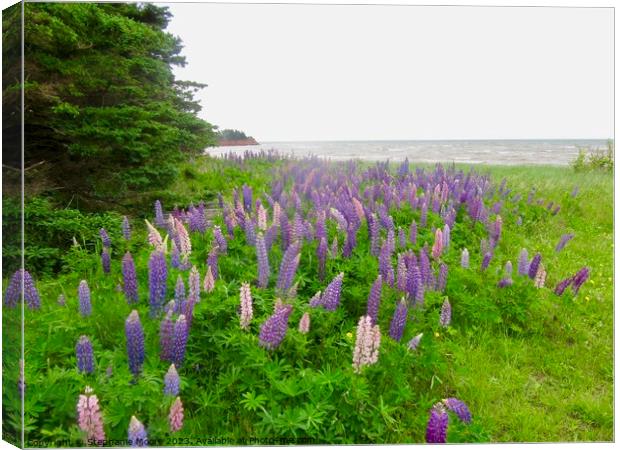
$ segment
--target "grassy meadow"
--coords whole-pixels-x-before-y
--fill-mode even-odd
[[[164,377],[171,363],[160,358],[162,314],[151,315],[148,262],[153,252],[142,216],[130,216],[131,240],[123,239],[120,217],[107,231],[111,239],[111,271],[105,274],[101,262],[102,243],[97,229],[92,229],[90,245],[79,243],[68,252],[69,271],[35,280],[41,299],[41,309],[25,308],[25,441],[48,440],[73,444],[87,438],[76,417],[77,398],[90,385],[99,402],[106,439],[126,440],[132,415],[144,425],[151,445],[206,445],[198,439],[217,437],[244,444],[249,437],[307,439],[314,443],[419,443],[428,439],[429,412],[442,398],[456,397],[467,405],[474,419],[464,424],[450,412],[446,442],[613,441],[613,175],[599,172],[576,173],[569,167],[525,166],[474,166],[472,196],[479,196],[488,212],[487,225],[469,216],[468,205],[449,194],[439,214],[428,208],[427,225],[422,225],[421,210],[406,200],[387,208],[396,229],[403,228],[408,240],[402,248],[398,238],[389,263],[396,269],[397,253],[430,251],[444,222],[443,211],[455,208],[449,244],[430,264],[434,274],[445,264],[448,272],[445,288],[427,287],[423,302],[410,302],[402,339],[391,338],[392,319],[404,292],[383,282],[377,322],[381,331],[378,361],[357,373],[351,366],[360,317],[366,315],[369,292],[382,267],[372,249],[367,220],[362,218],[349,256],[342,255],[348,236],[328,210],[357,197],[369,211],[379,211],[389,189],[417,184],[417,198],[432,198],[436,180],[444,180],[458,192],[471,167],[410,164],[406,174],[396,165],[267,158],[263,155],[243,161],[200,157],[182,167],[181,178],[160,196],[165,212],[204,200],[216,206],[221,192],[225,212],[240,208],[256,222],[256,199],[261,199],[270,226],[274,212],[269,200],[277,200],[292,225],[296,212],[316,230],[317,212],[311,190],[325,194],[328,255],[322,280],[317,273],[319,243],[311,231],[301,241],[299,264],[294,274],[295,291],[282,292],[277,286],[286,246],[281,228],[268,251],[270,274],[268,287],[257,287],[258,258],[250,235],[237,223],[230,238],[221,209],[213,219],[227,238],[227,249],[216,257],[219,274],[210,293],[202,287],[215,242],[213,224],[202,232],[192,231],[189,261],[200,273],[200,295],[195,306],[184,359],[178,370],[184,413],[182,430],[171,432],[168,413],[175,397],[164,395]],[[20,423],[18,333],[21,310],[3,307],[3,381],[4,437],[18,442]],[[144,361],[137,376],[129,370],[125,322],[133,309],[138,311],[144,333]],[[276,297],[292,306],[284,340],[271,351],[260,345],[263,325],[277,310]],[[546,275],[543,288],[536,288],[532,279],[517,273],[519,254],[524,247],[531,257],[540,252]],[[344,275],[338,308],[333,311],[308,305],[341,271]],[[125,282],[120,259],[130,251],[136,266],[139,301],[129,305],[122,290]],[[482,271],[481,243],[499,214],[503,226],[487,269]],[[81,335],[88,336],[93,346],[94,372],[86,373],[77,370],[76,344]],[[243,281],[250,284],[254,315],[247,330],[239,326],[240,288]],[[591,273],[576,295],[569,287],[561,296],[554,293],[556,285],[586,265]],[[191,270],[167,264],[166,303],[174,298],[179,275],[188,287]],[[92,315],[81,315],[77,287],[85,279],[91,291]],[[513,262],[512,285],[499,287],[507,260]],[[447,298],[451,306],[451,322],[440,324],[441,312]],[[243,184],[252,188],[252,207],[243,206]],[[310,316],[310,330],[304,334],[297,325],[305,312]],[[563,234],[575,234],[559,253],[554,249]],[[462,249],[470,251],[469,269],[460,265]],[[415,243],[408,238],[412,219],[418,223]],[[380,246],[389,241],[387,226],[380,226]],[[419,333],[424,334],[415,350],[407,345]],[[330,251],[335,236],[338,240],[339,252]],[[369,200],[374,185],[382,192]],[[5,292],[11,274],[4,274]],[[232,189],[238,189],[238,206]],[[170,261],[170,236],[166,258]],[[498,214],[491,210],[500,201]]]

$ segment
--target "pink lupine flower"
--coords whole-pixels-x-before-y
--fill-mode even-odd
[[[310,323],[310,316],[308,312],[305,312],[302,316],[299,323],[299,329],[300,333],[305,334],[309,333]]]
[[[169,423],[171,432],[176,432],[180,430],[183,426],[184,411],[182,403],[179,396],[177,397],[172,405],[170,409],[169,416]]]
[[[443,250],[443,237],[441,229],[437,228],[435,232],[435,241],[432,247],[432,256],[434,259],[438,259],[441,254]]]
[[[212,292],[214,288],[215,282],[213,275],[213,273],[210,266],[207,267],[207,272],[205,276],[203,285],[204,289],[204,291],[208,293]]]
[[[258,206],[257,213],[257,225],[259,229],[259,230],[264,231],[267,229],[267,212],[265,208],[261,205]]]
[[[148,231],[148,240],[149,244],[158,249],[163,245],[163,241],[161,236],[159,232],[149,221],[145,219],[145,221]]]
[[[534,281],[535,287],[540,288],[544,287],[544,285],[546,278],[546,271],[543,264],[541,263],[538,267],[538,268]]]
[[[253,317],[253,310],[251,292],[249,283],[243,282],[240,288],[240,302],[241,306],[240,311],[240,325],[242,329],[247,330]]]
[[[360,373],[364,366],[375,364],[378,360],[379,349],[381,337],[379,325],[372,325],[372,319],[368,316],[363,316],[359,319],[356,335],[356,342],[353,354],[353,368],[356,373]]]
[[[98,445],[103,445],[103,442],[98,443],[105,440],[105,433],[103,427],[103,419],[101,413],[97,396],[91,392],[94,392],[88,385],[85,390],[85,394],[80,395],[77,406],[78,422],[79,428],[86,433],[86,437],[85,441],[95,440]]]

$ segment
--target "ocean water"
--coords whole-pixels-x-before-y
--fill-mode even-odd
[[[231,153],[242,154],[247,150],[274,150],[299,157],[314,155],[335,160],[359,159],[373,161],[384,160],[401,161],[407,158],[412,162],[451,162],[473,164],[499,164],[568,165],[578,154],[580,148],[597,149],[606,148],[606,140],[435,140],[431,141],[326,141],[304,142],[266,142],[253,146],[221,147],[206,148],[205,153],[215,156]]]

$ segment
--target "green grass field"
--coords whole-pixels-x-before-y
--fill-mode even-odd
[[[443,329],[436,323],[444,295],[429,291],[423,309],[415,311],[399,344],[387,335],[398,292],[384,287],[379,315],[382,334],[379,362],[358,376],[350,370],[357,320],[365,312],[369,288],[377,275],[377,258],[370,256],[365,224],[361,227],[352,257],[328,260],[326,280],[317,280],[315,244],[304,245],[296,279],[298,287],[288,333],[280,349],[269,353],[257,346],[260,325],[272,313],[281,249],[276,243],[269,254],[272,276],[268,289],[252,288],[255,310],[250,333],[238,330],[239,284],[256,279],[256,255],[238,228],[225,256],[220,257],[221,278],[212,294],[201,293],[181,374],[181,395],[185,408],[185,426],[176,436],[274,436],[309,437],[321,443],[423,443],[429,408],[440,399],[453,395],[466,402],[475,420],[469,427],[451,420],[447,442],[480,442],[613,441],[613,175],[598,173],[574,173],[570,168],[533,166],[474,166],[477,173],[488,174],[496,187],[504,177],[511,193],[523,195],[518,203],[524,224],[515,224],[516,215],[507,208],[502,236],[489,269],[481,273],[480,237],[486,235],[483,227],[460,217],[453,231],[452,244],[444,259],[450,268],[446,293],[453,307],[452,326]],[[97,252],[74,249],[73,273],[36,281],[43,301],[41,311],[26,310],[26,439],[80,439],[82,435],[76,424],[75,402],[87,384],[93,387],[100,400],[107,438],[124,439],[131,414],[141,418],[152,439],[164,439],[161,444],[188,444],[167,440],[167,400],[162,397],[163,377],[169,365],[159,359],[159,320],[148,319],[148,260],[151,249],[147,244],[142,220],[134,220],[132,242],[125,244],[118,229],[112,231],[112,273],[103,275]],[[230,202],[232,188],[248,183],[257,197],[269,188],[274,169],[287,164],[254,161],[243,166],[204,157],[186,168],[181,180],[171,188],[163,206],[171,209],[175,198],[214,199],[220,190]],[[4,436],[16,435],[19,423],[15,342],[20,311],[4,308]],[[541,253],[548,274],[544,289],[535,289],[530,280],[514,275],[515,285],[502,289],[496,287],[506,261],[511,260],[516,270],[520,249]],[[312,309],[312,327],[308,336],[297,332],[297,323],[311,296],[341,271],[345,273],[341,307],[333,313]],[[133,383],[127,365],[123,322],[134,307],[139,311],[146,338],[146,359],[141,376]],[[120,260],[126,249],[133,253],[138,273],[140,301],[137,307],[128,305],[116,286],[122,283]],[[82,333],[92,337],[97,371],[89,376],[76,371],[75,343]],[[591,268],[590,278],[575,297],[568,291],[560,298],[552,292],[556,284],[584,266]],[[210,230],[203,236],[193,232],[191,261],[203,276],[213,237]],[[77,287],[80,280],[87,279],[92,293],[93,315],[85,318],[78,313]],[[420,230],[415,250],[433,242],[430,226],[441,224],[439,217],[429,214],[429,227]],[[419,214],[408,207],[390,210],[397,225],[404,226]],[[406,342],[422,330],[425,338],[416,354],[406,351]],[[187,279],[187,272],[169,269],[167,297],[172,298],[178,274]],[[471,253],[471,269],[459,267],[460,250],[465,245]],[[562,234],[576,234],[560,253],[554,250]],[[551,200],[562,209],[554,216],[545,207]],[[536,190],[534,205],[524,202],[533,186]],[[58,306],[55,299],[63,292],[68,305]],[[576,198],[570,196],[575,186],[580,187]],[[338,232],[330,223],[329,236]]]

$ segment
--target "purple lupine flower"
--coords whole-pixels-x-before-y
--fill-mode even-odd
[[[226,255],[227,251],[227,241],[225,237],[222,232],[220,227],[216,225],[213,229],[214,237],[215,241],[216,241],[221,253]]]
[[[522,249],[520,253],[519,259],[518,270],[519,275],[523,275],[524,276],[528,275],[530,266],[528,253],[526,249]]]
[[[111,260],[109,252],[107,248],[104,248],[101,254],[101,262],[103,271],[106,275],[110,273],[111,265]]]
[[[492,253],[489,251],[487,251],[484,255],[481,265],[481,270],[484,271],[487,269],[490,263],[492,257]]]
[[[94,373],[94,368],[93,349],[91,343],[87,336],[82,335],[79,339],[76,345],[76,355],[78,371],[86,373]]]
[[[389,336],[394,340],[399,341],[401,340],[404,330],[408,313],[408,309],[407,304],[403,298],[398,303],[395,310],[390,326]]]
[[[395,249],[395,240],[394,229],[390,228],[387,233],[386,244],[387,244],[390,255],[394,253]]]
[[[561,209],[561,207],[562,206],[558,205],[553,209],[552,214],[553,216],[554,214],[554,216],[558,214]]]
[[[162,205],[160,201],[156,200],[154,204],[155,216],[155,225],[159,227],[165,227],[165,220],[164,218]]]
[[[508,276],[503,278],[498,282],[498,287],[500,288],[504,288],[513,284],[513,280]]]
[[[446,439],[448,423],[448,415],[442,403],[439,403],[434,405],[431,410],[429,419],[427,424],[426,435],[426,443],[446,443]]]
[[[318,274],[319,280],[323,281],[325,274],[325,270],[327,255],[327,241],[325,237],[322,237],[319,242],[317,249],[318,269]]]
[[[437,280],[437,289],[440,293],[441,292],[445,291],[447,281],[448,271],[448,267],[445,263],[441,263],[439,269],[439,274]]]
[[[197,266],[192,266],[189,276],[189,285],[188,300],[195,304],[196,303],[200,302],[200,275],[196,267]],[[191,317],[187,316],[188,319],[191,323]]]
[[[172,357],[172,361],[175,365],[175,367],[181,367],[185,356],[185,352],[188,336],[189,330],[187,321],[185,315],[181,314],[178,318],[174,326],[173,353]]]
[[[248,218],[247,217],[244,223],[244,228],[247,245],[254,246],[256,241],[256,234],[254,222]]]
[[[402,254],[398,254],[397,262],[396,281],[397,289],[404,293],[408,292],[407,291],[407,267],[404,256]]]
[[[245,210],[249,212],[252,211],[252,195],[253,195],[251,187],[244,184],[242,187],[243,199],[244,206]]]
[[[131,229],[129,221],[127,217],[128,216],[123,216],[123,218],[121,226],[123,236],[126,241],[130,241],[131,239]]]
[[[175,287],[175,301],[177,305],[183,305],[186,299],[186,291],[184,281],[180,274],[177,278],[177,281]],[[181,306],[181,310],[184,308]]]
[[[451,238],[451,231],[450,226],[446,223],[444,226],[442,233],[443,241],[443,248],[446,249],[449,247]]]
[[[29,308],[34,309],[40,308],[40,297],[32,278],[28,271],[19,268],[13,275],[5,293],[5,306],[12,307],[16,306],[21,297],[22,291],[22,280],[23,284],[24,298]]]
[[[86,280],[82,280],[79,285],[78,290],[79,304],[80,312],[82,316],[90,316],[92,312],[91,301],[91,296],[89,287]]]
[[[259,337],[259,345],[269,350],[274,350],[280,345],[286,334],[288,327],[288,321],[294,305],[288,304],[284,304],[282,305],[277,305],[274,312],[261,326]]]
[[[149,271],[149,291],[150,313],[152,317],[159,313],[166,299],[167,283],[167,268],[165,254],[161,251],[155,250],[151,253],[148,265]]]
[[[217,280],[219,275],[218,264],[218,256],[219,254],[217,245],[213,246],[209,253],[207,260],[207,264],[211,269],[212,274],[214,280]]]
[[[181,256],[177,246],[175,242],[173,240],[171,247],[171,266],[174,268],[180,269],[182,270]]]
[[[137,309],[133,310],[127,318],[125,323],[126,345],[128,357],[128,361],[130,370],[134,376],[138,376],[141,370],[145,355],[144,352],[144,335]]]
[[[399,247],[401,248],[405,248],[407,244],[407,239],[404,230],[400,227],[398,227],[398,237]]]
[[[325,289],[323,293],[321,303],[324,308],[329,311],[335,311],[339,305],[342,285],[344,275],[343,271],[335,277]]]
[[[378,219],[374,213],[369,216],[368,226],[368,230],[370,242],[370,250],[372,255],[377,256],[379,253],[379,236],[380,230],[379,228],[380,224]]]
[[[178,395],[180,390],[180,378],[174,364],[171,364],[164,378],[164,395],[166,395],[174,397]]]
[[[99,231],[100,236],[102,240],[102,243],[105,248],[110,248],[111,246],[111,241],[109,236],[107,232],[104,228],[101,228]]]
[[[20,394],[20,398],[24,398],[26,386],[25,380],[24,365],[24,360],[20,358],[19,361],[19,372],[18,381],[17,386],[18,384],[18,390]]]
[[[5,292],[4,302],[5,306],[10,307],[15,307],[20,299],[21,298],[22,286],[23,269],[18,269],[13,275]]]
[[[573,280],[573,277],[569,277],[559,282],[556,287],[554,291],[555,295],[561,296],[564,292],[567,287],[570,286]]]
[[[137,281],[135,265],[132,256],[130,252],[126,252],[122,259],[123,290],[127,301],[129,304],[136,303],[138,299]]]
[[[309,306],[312,307],[317,307],[321,305],[322,305],[322,298],[321,291],[319,291],[314,294],[314,295],[309,301]]]
[[[460,420],[465,423],[470,423],[472,419],[472,416],[470,411],[466,404],[457,398],[452,397],[443,400],[444,405],[451,411],[455,413]]]
[[[509,276],[512,274],[513,268],[511,261],[507,261],[504,268],[504,271],[507,276]]]
[[[379,307],[380,306],[382,285],[382,276],[378,275],[370,290],[367,303],[367,314],[371,319],[373,325],[377,323]]]
[[[267,250],[265,245],[265,241],[262,233],[258,233],[256,241],[256,250],[258,266],[258,286],[265,289],[268,285],[270,274],[270,269]]]
[[[431,280],[431,271],[430,262],[426,248],[427,247],[423,247],[420,251],[419,262],[419,269],[423,284],[429,285]]]
[[[415,245],[417,240],[417,225],[415,221],[416,220],[413,220],[410,226],[409,239],[411,243],[411,244]]]
[[[33,279],[28,271],[24,270],[23,272],[24,290],[24,296],[26,303],[30,309],[39,309],[41,305],[40,297],[37,289],[34,283]]]
[[[283,255],[278,276],[277,285],[278,292],[285,293],[290,289],[300,260],[300,246],[299,242],[293,242],[286,250]]]
[[[173,359],[174,328],[174,324],[172,320],[172,315],[173,311],[169,309],[161,323],[160,328],[160,359],[163,361],[172,361]]]
[[[451,313],[452,309],[449,300],[448,301],[447,297],[442,305],[440,316],[439,323],[442,327],[446,327],[450,324],[451,320]]]
[[[577,295],[580,288],[587,280],[589,276],[589,269],[588,267],[584,267],[578,271],[574,276],[572,281],[574,294]]]
[[[541,262],[542,257],[540,253],[537,253],[532,259],[529,265],[529,267],[528,274],[531,279],[535,279],[537,272],[538,274],[538,269]]]
[[[465,268],[469,268],[469,253],[466,247],[462,250],[461,257],[461,267]]]
[[[310,324],[310,316],[308,312],[305,312],[302,316],[299,323],[299,332],[302,334],[306,334],[309,332]]]
[[[347,258],[350,257],[357,244],[356,237],[357,229],[352,222],[347,229],[346,238],[345,244],[343,248],[343,257]]]
[[[563,234],[555,249],[556,252],[560,252],[566,245],[574,236],[575,235],[571,233],[571,234]]]
[[[427,201],[425,199],[422,204],[421,211],[420,222],[421,227],[425,227],[427,223],[428,205]]]
[[[148,440],[146,431],[143,424],[133,415],[130,420],[128,431],[128,442],[131,447],[148,447]]]
[[[571,195],[574,199],[578,194],[579,190],[579,186],[578,185],[574,185],[576,186],[574,187],[572,193],[571,191]]]
[[[409,350],[414,351],[417,349],[423,336],[423,332],[414,337],[408,342],[407,347]]]

